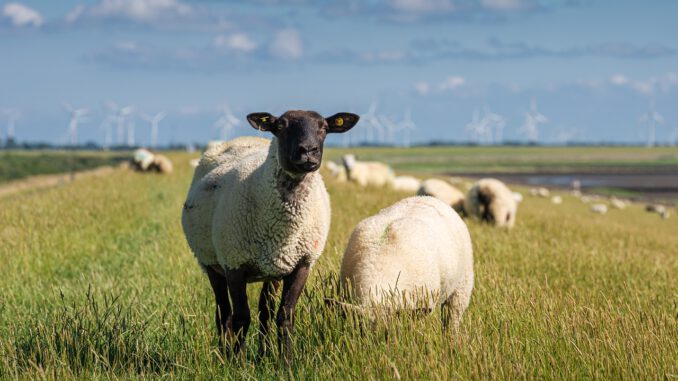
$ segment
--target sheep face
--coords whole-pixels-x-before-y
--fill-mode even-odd
[[[325,119],[319,114],[313,111],[286,111],[279,118],[267,113],[254,113],[247,116],[249,123],[256,129],[270,132],[277,137],[278,147],[278,162],[285,172],[297,176],[301,176],[319,169],[322,161],[323,147],[327,133],[340,133],[348,131],[358,122],[360,116],[350,113],[339,113]]]

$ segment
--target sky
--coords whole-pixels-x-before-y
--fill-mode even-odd
[[[219,138],[221,133],[214,125],[228,108],[233,126],[226,137],[257,134],[244,120],[249,112],[268,112],[278,115],[289,109],[315,110],[327,117],[342,110],[364,115],[360,124],[344,136],[332,136],[329,141],[338,144],[368,140],[405,145],[409,136],[413,142],[446,141],[488,143],[502,141],[646,143],[652,119],[656,121],[656,142],[675,141],[678,136],[678,1],[567,0],[234,0],[230,1],[136,0],[49,1],[0,1],[0,137],[6,137],[9,111],[16,113],[15,138],[20,141],[69,142],[69,107],[89,110],[78,127],[77,142],[117,141],[115,107],[132,105],[135,110],[121,121],[125,131],[133,124],[136,144],[151,144],[151,125],[142,116],[165,112],[167,116],[159,123],[158,143],[203,142]],[[367,115],[372,107],[376,122]]]

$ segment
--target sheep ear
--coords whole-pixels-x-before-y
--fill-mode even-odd
[[[269,113],[261,112],[259,113],[252,113],[247,116],[247,120],[253,128],[258,130],[263,131],[275,132],[275,127],[277,118]]]
[[[325,119],[328,125],[328,132],[333,133],[341,133],[345,132],[349,130],[356,125],[360,117],[358,115],[351,113],[342,112],[334,115]]]

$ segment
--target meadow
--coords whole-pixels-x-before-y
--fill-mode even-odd
[[[105,153],[90,151],[81,151],[77,152],[69,151],[30,151],[10,150],[0,152],[0,183],[9,181],[22,179],[34,175],[41,175],[61,173],[91,169],[105,165],[114,165],[125,159],[128,155],[110,152]]]
[[[186,244],[180,225],[181,209],[192,173],[187,161],[195,155],[174,152],[175,173],[169,176],[142,174],[120,169],[103,178],[86,178],[60,186],[0,198],[0,379],[278,379],[283,378],[306,379],[678,379],[678,218],[663,220],[638,204],[603,215],[591,214],[589,206],[563,192],[563,205],[552,205],[548,199],[528,197],[525,188],[514,187],[527,196],[519,208],[517,226],[508,233],[468,220],[474,247],[476,283],[470,306],[456,335],[442,330],[438,313],[418,318],[402,315],[372,327],[324,305],[324,297],[336,297],[336,280],[344,247],[356,222],[408,195],[384,189],[362,189],[354,185],[325,180],[332,200],[333,219],[328,244],[313,272],[297,308],[295,332],[296,361],[290,368],[281,367],[275,355],[257,360],[256,324],[250,330],[246,354],[233,360],[221,357],[213,323],[213,295],[206,277],[202,274]],[[582,152],[554,151],[554,159],[530,159],[525,168],[547,162],[559,165],[567,158],[572,165],[614,165],[658,163],[678,164],[675,150],[641,150],[627,154],[611,149],[603,159],[593,150]],[[436,148],[418,155],[455,156],[446,166],[485,167],[492,157],[478,148]],[[397,169],[424,174],[441,169],[445,160],[421,161],[421,165],[398,167],[396,150],[384,149],[362,152],[392,161]],[[255,314],[259,284],[249,286],[250,305]],[[329,159],[338,157],[343,150],[328,150]],[[496,150],[493,156],[510,155]],[[419,148],[404,154],[417,155]]]

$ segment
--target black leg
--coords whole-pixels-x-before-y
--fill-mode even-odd
[[[220,347],[224,348],[223,343],[224,334],[230,331],[231,327],[231,308],[228,296],[228,291],[226,278],[211,267],[207,267],[207,274],[215,296],[216,307],[215,316],[215,321],[219,338]]]
[[[275,297],[280,285],[280,281],[270,281],[268,282],[264,282],[259,299],[259,312],[260,334],[259,356],[262,357],[268,353],[268,345],[270,341],[268,337],[270,322],[275,305]]]
[[[292,359],[291,339],[290,335],[293,329],[294,321],[294,310],[297,303],[298,299],[302,292],[310,271],[310,266],[307,264],[299,264],[297,268],[290,274],[283,279],[282,301],[276,316],[276,321],[278,329],[278,343],[280,348],[280,352],[284,360],[288,365]]]
[[[247,332],[251,321],[250,312],[247,299],[246,288],[247,285],[244,270],[227,270],[226,275],[229,293],[233,303],[232,328],[233,337],[231,339],[232,343],[230,343],[233,349],[233,353],[237,354],[244,345]]]

